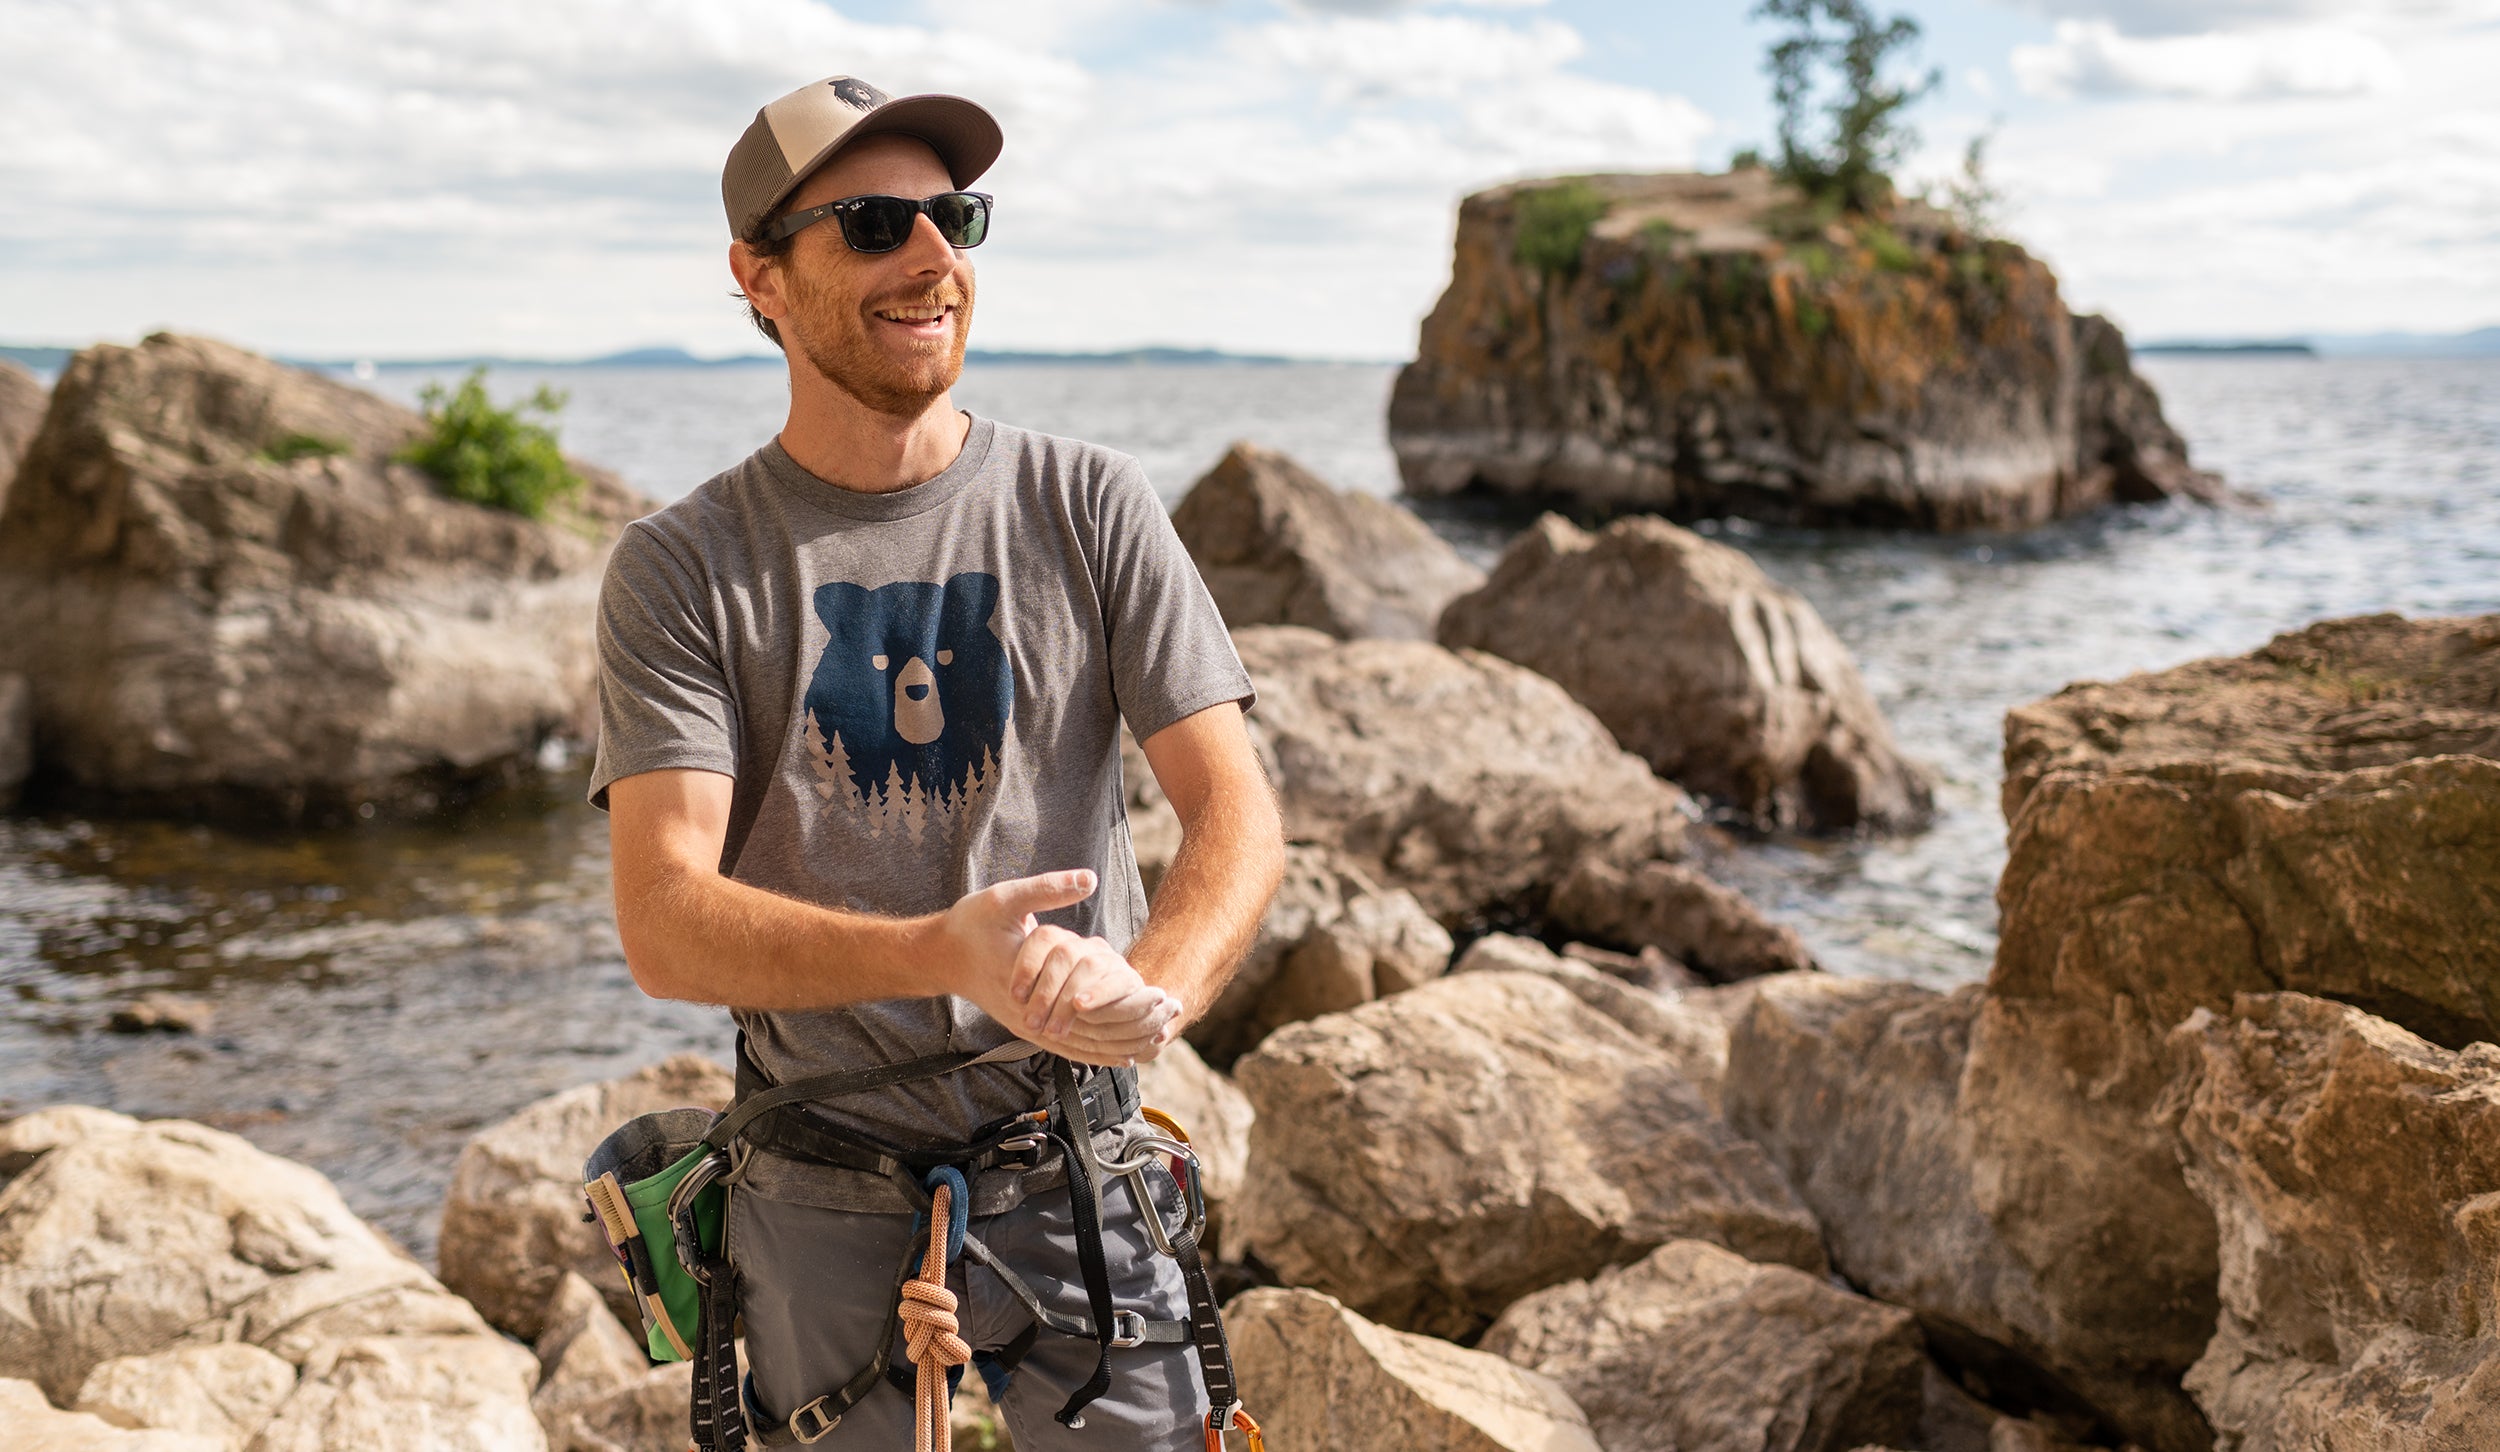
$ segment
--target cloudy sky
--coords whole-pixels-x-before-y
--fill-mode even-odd
[[[572,357],[654,343],[719,355],[757,346],[726,292],[719,161],[760,102],[824,73],[856,72],[891,90],[952,89],[990,105],[1007,131],[975,340],[989,347],[1088,349],[1159,343],[1342,357],[1402,358],[1446,275],[1454,202],[1481,185],[1545,172],[1714,166],[1772,129],[1745,0],[431,0],[0,0],[0,342],[78,342],[174,325],[296,355],[402,357],[486,351]],[[1971,134],[1992,127],[2011,231],[2059,267],[2072,301],[2109,310],[2140,337],[2471,327],[2500,319],[2500,0],[1903,0],[1946,84],[1915,114],[1926,139],[1911,174],[1942,176]]]

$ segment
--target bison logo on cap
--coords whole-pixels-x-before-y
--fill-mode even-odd
[[[804,695],[807,749],[823,810],[863,818],[874,831],[902,830],[917,844],[932,826],[942,838],[954,836],[996,777],[1013,700],[1013,667],[992,622],[1002,592],[996,576],[968,571],[941,583],[903,581],[872,590],[840,581],[820,586],[812,602],[829,638]]]
[[[864,112],[887,102],[890,98],[888,94],[871,84],[855,78],[843,77],[834,79],[830,83],[839,99]]]

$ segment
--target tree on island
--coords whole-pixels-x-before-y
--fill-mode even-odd
[[[1889,172],[1916,138],[1901,113],[1940,84],[1940,72],[1932,68],[1912,84],[1889,84],[1885,78],[1886,61],[1918,40],[1920,25],[1906,14],[1879,21],[1862,0],[1759,0],[1751,16],[1786,24],[1788,31],[1771,45],[1765,60],[1778,110],[1779,174],[1814,198],[1857,213],[1878,210],[1893,198]],[[1816,126],[1817,112],[1827,123]]]

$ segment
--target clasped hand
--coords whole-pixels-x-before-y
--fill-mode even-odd
[[[963,995],[1015,1033],[1051,1053],[1092,1064],[1123,1065],[1153,1059],[1179,1030],[1183,1004],[1170,993],[1145,981],[1127,959],[1104,940],[1038,922],[1035,914],[1080,902],[1095,889],[1095,873],[1081,869],[1006,881],[964,896],[943,915],[940,928],[956,955]]]

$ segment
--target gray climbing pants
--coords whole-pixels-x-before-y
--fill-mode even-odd
[[[740,1307],[759,1418],[778,1422],[815,1397],[836,1390],[887,1346],[897,1268],[925,1242],[907,1215],[843,1212],[771,1200],[740,1187],[729,1196],[727,1248],[740,1273]],[[1098,1345],[1043,1328],[1018,1366],[999,1407],[1018,1452],[1202,1452],[1207,1398],[1190,1345],[1144,1345],[1112,1351],[1112,1387],[1084,1410],[1081,1429],[1063,1428],[1052,1416],[1095,1369]],[[1021,1277],[1053,1312],[1088,1318],[1069,1192],[1064,1185],[1034,1194],[1010,1211],[970,1220],[970,1231]],[[1187,1291],[1178,1267],[1148,1242],[1126,1180],[1115,1179],[1102,1190],[1104,1249],[1115,1307],[1152,1319],[1188,1320]],[[948,1272],[963,1338],[976,1351],[996,1351],[1014,1341],[1034,1320],[1021,1301],[986,1267],[960,1257]],[[881,1384],[852,1408],[814,1448],[819,1452],[894,1452],[911,1447],[914,1407],[909,1394]]]

